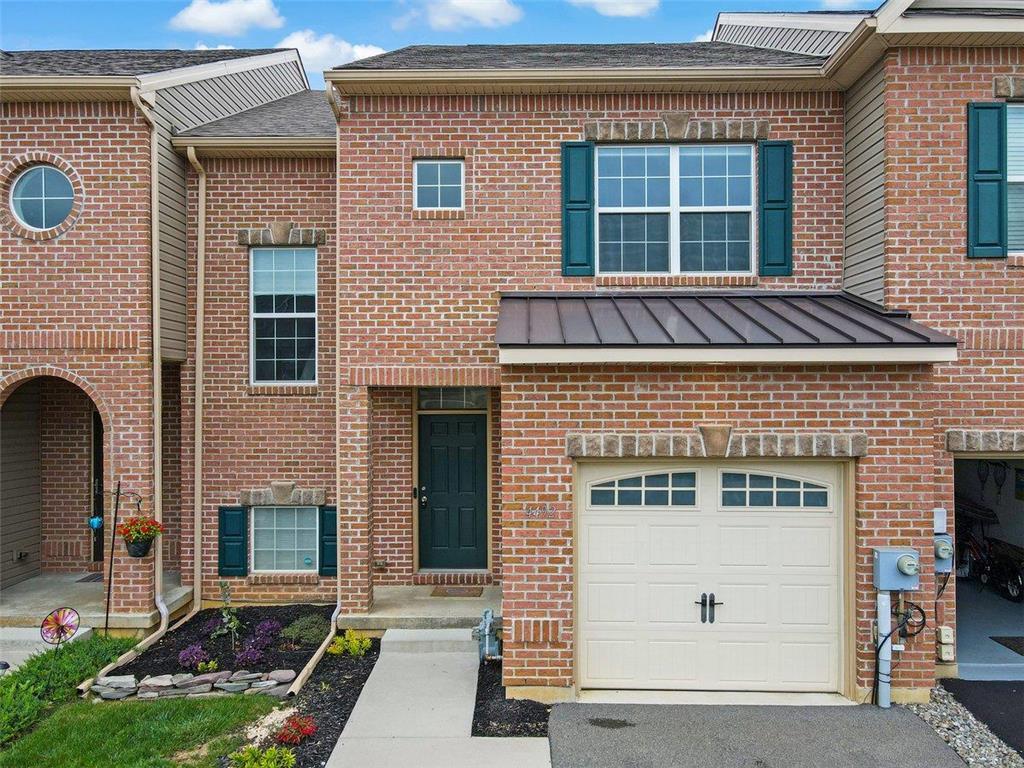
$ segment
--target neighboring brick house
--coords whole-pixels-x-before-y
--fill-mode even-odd
[[[164,515],[179,521],[173,539],[185,583],[211,601],[221,580],[246,601],[337,600],[339,624],[378,628],[402,623],[401,595],[445,584],[499,589],[509,695],[564,700],[587,688],[837,692],[862,701],[874,676],[872,547],[904,545],[920,552],[920,586],[910,597],[925,610],[927,626],[907,642],[892,680],[898,697],[920,700],[937,677],[935,626],[954,626],[955,581],[936,599],[933,509],[953,510],[953,461],[959,457],[1024,458],[1024,325],[1019,268],[1024,260],[1024,79],[1024,18],[1012,9],[930,1],[891,0],[872,13],[722,14],[709,43],[617,45],[413,46],[327,71],[327,94],[296,88],[180,130],[168,143],[188,166],[180,353],[162,402],[181,418],[165,425]],[[115,415],[123,397],[138,396],[137,481],[151,484],[151,379],[143,350],[132,368],[139,380],[101,394]],[[5,374],[12,382],[51,362],[34,335]],[[18,308],[34,331],[60,310],[27,298]],[[3,236],[20,247],[30,270],[35,243],[8,218]],[[122,597],[150,606],[155,571],[140,564],[139,589]],[[145,168],[149,133],[123,99],[118,107],[140,127],[138,161]],[[31,403],[7,402],[4,419],[31,421]],[[142,339],[153,308],[143,280],[138,306]],[[119,361],[104,357],[93,377],[126,375]],[[148,230],[141,234],[136,257],[148,266]],[[42,107],[5,104],[7,118]],[[148,190],[131,190],[141,211]]]

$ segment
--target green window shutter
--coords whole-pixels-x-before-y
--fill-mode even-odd
[[[322,506],[320,510],[320,531],[319,574],[323,576],[337,576],[337,511],[335,506]]]
[[[227,506],[218,508],[218,573],[222,576],[245,576],[248,572],[248,509],[244,507],[232,507]]]
[[[792,143],[787,141],[759,141],[759,274],[766,276],[788,276],[792,274],[792,182],[793,148]]]
[[[594,146],[592,142],[567,142],[562,144],[561,156],[562,164],[562,273],[566,276],[594,276]]]
[[[967,236],[968,256],[974,258],[1007,257],[1007,170],[1006,105],[1002,103],[970,103],[968,107],[968,186],[967,193],[968,213]]]

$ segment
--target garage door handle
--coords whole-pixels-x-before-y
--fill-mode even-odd
[[[708,600],[709,616],[709,623],[714,623],[715,619],[715,606],[725,604],[722,602],[716,602],[714,593],[710,593]]]
[[[701,606],[701,623],[706,623],[707,619],[708,599],[707,593],[702,593],[700,601],[695,601],[694,605],[695,604]]]

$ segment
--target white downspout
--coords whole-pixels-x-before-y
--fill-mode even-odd
[[[162,378],[160,261],[158,127],[150,109],[142,100],[138,86],[133,86],[130,91],[132,101],[150,127],[151,244],[152,360],[152,376],[153,396],[152,407],[153,429],[153,518],[162,522]],[[155,603],[160,615],[160,623],[156,634],[158,638],[167,630],[169,614],[163,595],[163,561],[162,546],[158,546],[154,558]]]

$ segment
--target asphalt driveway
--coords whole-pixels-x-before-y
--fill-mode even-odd
[[[548,724],[553,768],[875,768],[898,765],[902,768],[964,768],[964,762],[916,715],[898,706],[886,711],[873,706],[705,706],[566,704],[555,706]]]

